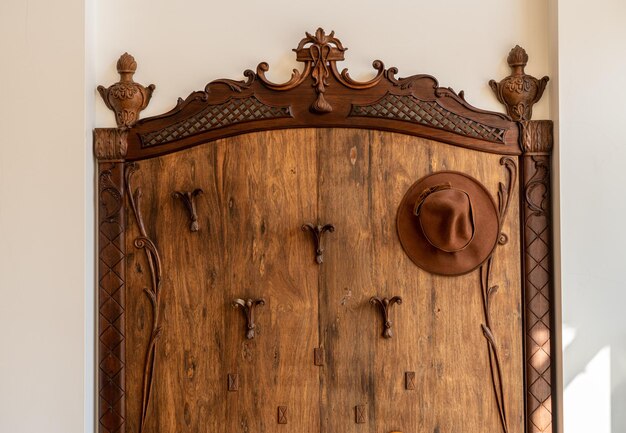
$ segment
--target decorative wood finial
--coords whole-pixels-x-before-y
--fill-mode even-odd
[[[147,87],[133,81],[133,76],[137,68],[137,64],[133,56],[125,52],[119,59],[117,63],[117,70],[120,75],[120,81],[107,88],[103,86],[98,86],[98,90],[108,108],[115,112],[118,128],[130,128],[139,120],[139,112],[146,108],[151,98],[155,86],[153,83]]]
[[[508,56],[507,61],[512,70],[511,75],[505,78],[499,83],[494,80],[490,80],[489,84],[495,93],[499,101],[506,106],[507,112],[512,119],[516,121],[522,121],[531,120],[532,114],[532,106],[539,101],[550,78],[545,76],[540,80],[532,76],[525,73],[524,69],[528,61],[528,56],[525,50],[517,44],[510,52]]]

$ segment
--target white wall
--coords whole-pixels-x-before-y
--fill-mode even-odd
[[[561,216],[564,371],[564,432],[626,433],[626,322],[623,311],[626,304],[626,232],[623,228],[626,220],[626,139],[622,129],[626,119],[626,88],[622,84],[626,74],[626,3],[622,0],[564,0],[559,2],[558,23],[560,94],[559,115],[560,128]]]
[[[94,83],[108,85],[116,81],[115,61],[126,50],[135,56],[140,66],[135,78],[143,84],[156,83],[157,89],[144,117],[170,109],[178,97],[203,88],[207,82],[220,77],[239,78],[243,70],[265,60],[271,64],[270,76],[277,81],[287,78],[292,67],[297,66],[291,51],[306,31],[313,31],[319,26],[335,31],[348,48],[346,65],[357,79],[371,74],[371,61],[377,58],[400,69],[400,76],[427,72],[437,77],[441,85],[465,90],[469,101],[480,108],[503,110],[487,86],[488,79],[507,76],[506,54],[516,42],[525,47],[532,58],[527,71],[538,76],[551,75],[557,64],[549,61],[548,5],[545,0],[449,0],[434,2],[402,0],[391,3],[352,0],[318,4],[280,0],[227,2],[152,0],[1,0],[0,5],[0,51],[4,59],[0,77],[0,279],[0,433],[41,432],[77,433],[91,430],[93,361],[93,172],[89,132],[93,126],[114,126],[113,116],[96,97]],[[583,140],[571,132],[562,136],[571,150],[563,166],[581,167],[583,146],[571,147],[568,140]],[[557,105],[551,93],[554,80],[549,84],[547,94],[535,109],[535,119],[550,118],[550,103]],[[582,221],[566,220],[562,234],[569,236]],[[566,206],[573,206],[575,190],[568,186],[563,192]],[[582,257],[569,255],[568,269],[581,269]],[[564,173],[563,183],[581,183],[572,170]],[[569,33],[577,32],[576,20],[565,20],[565,12],[556,21],[570,21]],[[576,53],[572,49],[569,56],[558,56],[574,64]],[[563,119],[577,119],[573,113],[563,110]],[[595,284],[593,293],[603,290],[607,283]],[[590,101],[600,96],[588,86]],[[569,97],[573,99],[582,92],[577,88]],[[599,273],[609,265],[598,263]],[[588,247],[582,254],[595,254]],[[599,201],[597,193],[588,199]],[[597,145],[611,146],[610,140]]]
[[[93,313],[86,314],[88,294],[93,293],[93,265],[92,182],[86,123],[84,0],[1,0],[0,5],[0,51],[2,58],[0,72],[0,433],[77,433],[85,431],[85,423],[91,423],[91,382],[84,379],[93,375],[90,371],[92,348],[86,342],[93,340],[91,324]]]
[[[270,76],[276,81],[288,78],[292,68],[299,66],[292,51],[306,31],[313,32],[320,25],[328,32],[332,29],[348,49],[345,64],[356,77],[370,75],[372,60],[379,58],[388,66],[398,66],[401,76],[428,72],[439,79],[440,85],[466,91],[467,100],[481,108],[502,110],[487,84],[490,78],[500,79],[511,73],[505,61],[507,53],[516,43],[525,47],[532,58],[528,71],[542,76],[548,73],[547,5],[545,0],[481,0],[475,3],[464,0],[431,1],[401,0],[389,4],[366,0],[344,0],[327,3],[301,2],[286,0],[225,2],[153,0],[108,0],[97,2],[96,78],[98,83],[111,83],[117,80],[115,61],[125,50],[134,55],[139,64],[136,80],[144,84],[155,83],[157,87],[150,105],[143,115],[147,116],[161,113],[174,105],[177,97],[186,97],[190,92],[203,89],[206,83],[214,79],[242,77],[242,71],[266,60],[270,65]],[[98,100],[96,123],[100,126],[114,126],[113,114]],[[536,107],[535,118],[548,118],[550,85],[547,96]]]

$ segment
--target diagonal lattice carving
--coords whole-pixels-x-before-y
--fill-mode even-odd
[[[360,106],[354,105],[349,116],[386,118],[411,122],[442,129],[466,136],[500,143],[504,143],[505,130],[503,129],[482,124],[449,111],[434,101],[424,101],[410,95],[400,95],[388,94],[373,104]]]
[[[551,279],[551,259],[549,213],[550,206],[549,187],[549,156],[543,155],[525,156],[525,191],[524,222],[526,337],[527,375],[526,379],[527,395],[527,433],[552,433],[552,387],[550,346],[551,314],[550,310],[552,286]]]
[[[221,104],[211,105],[194,115],[184,120],[157,131],[140,136],[144,147],[159,145],[218,128],[238,123],[249,121],[291,117],[289,107],[273,107],[263,103],[253,96],[245,98],[232,98]]]
[[[100,403],[99,420],[101,433],[123,433],[125,429],[125,330],[124,326],[125,310],[125,252],[122,197],[122,171],[121,164],[107,164],[100,167],[99,182],[99,294],[98,298],[99,308],[99,375],[100,381],[98,386]]]

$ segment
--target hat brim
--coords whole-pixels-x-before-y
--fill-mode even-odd
[[[409,258],[420,268],[430,273],[449,276],[460,275],[473,271],[483,263],[490,256],[497,244],[499,233],[499,220],[497,207],[489,191],[477,180],[463,173],[452,171],[440,171],[421,178],[411,186],[403,198],[398,209],[397,220],[397,231],[402,246]],[[450,183],[452,187],[465,191],[470,197],[474,214],[475,226],[474,238],[463,250],[453,253],[441,251],[429,243],[423,232],[418,217],[414,215],[415,203],[419,196],[425,189],[444,183]]]

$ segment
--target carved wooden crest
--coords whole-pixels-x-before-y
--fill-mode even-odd
[[[333,32],[326,34],[321,28],[313,34],[307,33],[295,49],[296,60],[304,64],[302,71],[295,69],[287,83],[277,84],[266,78],[270,66],[262,61],[255,70],[244,70],[245,80],[220,79],[210,82],[203,91],[194,92],[185,99],[179,99],[175,108],[164,114],[133,123],[137,119],[129,114],[127,120],[118,120],[119,127],[131,127],[127,139],[127,159],[136,159],[163,154],[219,138],[260,130],[302,127],[331,127],[336,126],[386,130],[427,137],[469,148],[504,154],[520,154],[518,129],[506,115],[477,109],[465,101],[463,93],[439,86],[435,77],[422,74],[398,79],[396,68],[386,69],[382,61],[376,59],[373,63],[376,74],[371,80],[363,82],[352,79],[346,68],[340,71],[337,64],[344,59],[346,49]],[[119,83],[106,90],[101,86],[100,91],[109,106],[118,112],[107,93],[123,84]],[[139,86],[139,93],[146,93],[145,103],[149,98],[153,86],[145,88],[133,82],[132,86]],[[135,114],[146,105],[133,108]]]

